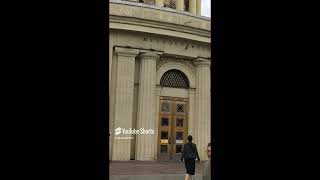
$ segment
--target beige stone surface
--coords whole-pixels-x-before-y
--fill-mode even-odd
[[[197,6],[195,5],[197,5],[196,0],[189,0],[189,12],[193,14],[197,14],[196,13]]]
[[[189,112],[188,112],[189,114],[188,119],[189,117],[188,124],[188,134],[193,136],[194,138],[197,134],[196,133],[195,125],[197,122],[196,118],[195,120],[196,111],[195,104],[196,106],[195,102],[196,98],[196,89],[190,89],[188,90],[189,96]]]
[[[210,83],[211,83],[210,78],[210,67],[211,61],[207,59],[202,58],[198,58],[194,61],[197,67],[197,71],[196,104],[196,117],[197,121],[196,126],[196,143],[198,147],[200,159],[205,160],[209,159],[208,158],[205,152],[207,145],[210,141],[211,114],[210,89],[211,88]]]
[[[195,0],[197,1],[196,4],[197,8],[196,6],[196,14],[199,16],[201,16],[201,1],[203,0]]]
[[[176,10],[168,8],[164,8],[151,5],[144,4],[138,3],[133,3],[124,1],[114,0],[110,0],[110,10],[109,12],[111,16],[115,16],[130,17],[163,23],[164,24],[168,23],[173,24],[196,28],[205,30],[210,31],[210,18],[198,16],[196,14],[196,0],[190,0],[191,4],[194,4],[194,7],[190,6],[191,10],[191,14],[187,12],[180,12]]]
[[[156,125],[155,124],[156,122],[154,114],[155,114],[155,102],[156,78],[156,62],[161,56],[151,52],[147,52],[140,54],[140,71],[139,86],[138,109],[138,114],[137,125],[138,129],[142,128],[146,129],[150,129],[154,130]],[[154,157],[155,153],[154,150],[154,146],[156,146],[156,142],[154,140],[154,134],[143,135],[136,135],[137,139],[136,144],[136,160],[155,160]]]
[[[177,0],[176,3],[176,9],[179,11],[184,11],[184,0]]]
[[[164,0],[155,0],[155,5],[159,7],[163,7],[164,5]]]
[[[115,96],[114,113],[114,129],[119,127],[124,128],[132,128],[133,99],[134,81],[134,71],[135,57],[139,51],[131,49],[123,48],[115,48],[115,52],[118,56],[116,77],[115,84],[116,90],[113,95]],[[113,138],[113,151],[112,158],[122,160],[130,160],[131,146],[131,139],[119,139]],[[122,135],[122,134],[116,137],[127,137],[131,135]]]
[[[207,159],[205,152],[207,144],[210,140],[211,107],[210,96],[210,75],[211,51],[210,18],[201,17],[196,15],[198,1],[194,1],[196,5],[194,14],[161,7],[161,0],[156,1],[157,5],[151,5],[140,3],[116,0],[110,0],[110,11],[109,72],[110,87],[109,92],[110,98],[109,105],[110,145],[110,160],[127,160],[134,158],[138,160],[157,160],[157,149],[159,117],[159,96],[183,97],[189,99],[188,123],[188,133],[192,135],[197,146],[201,159]],[[163,74],[172,69],[179,70],[187,76],[190,88],[186,89],[160,86],[160,80]],[[130,136],[134,139],[120,140],[115,138],[114,129],[119,127],[125,128],[137,128],[154,129],[154,135],[147,136],[125,135],[120,136]]]
[[[118,31],[117,34],[116,45],[125,47],[129,46],[133,48],[144,49],[148,50],[152,49],[163,52],[166,54],[174,56],[180,56],[184,58],[190,59],[194,59],[199,56],[201,57],[210,58],[211,54],[211,48],[209,43],[200,42],[187,39],[171,37],[169,38],[165,36],[156,35],[137,32],[132,32]]]

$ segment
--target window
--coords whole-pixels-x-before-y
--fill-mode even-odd
[[[182,153],[182,145],[176,145],[176,153]]]
[[[184,0],[184,7],[185,9],[183,10],[188,11],[189,11],[189,0]]]
[[[164,7],[175,9],[176,9],[176,0],[164,0]]]
[[[162,103],[162,107],[161,105],[162,109],[161,107],[162,112],[169,112],[169,103]]]
[[[183,114],[184,110],[184,105],[182,104],[177,104],[177,112],[182,112]]]
[[[189,88],[189,83],[188,79],[185,74],[178,70],[174,69],[172,70],[168,70],[170,71],[165,72],[161,78],[160,83],[161,86],[166,87],[184,88]]]
[[[169,119],[167,118],[163,118],[162,116],[161,121],[161,126],[168,126],[169,124]]]
[[[168,131],[161,131],[161,139],[168,139]]]
[[[183,119],[181,118],[177,118],[176,121],[176,126],[179,127],[183,127]]]
[[[176,140],[183,140],[183,132],[176,132]]]
[[[167,153],[168,151],[168,146],[166,145],[161,145],[160,148],[160,152],[163,153]]]

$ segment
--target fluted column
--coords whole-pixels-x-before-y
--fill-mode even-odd
[[[164,0],[155,0],[155,5],[159,7],[163,7],[164,5]]]
[[[211,84],[210,77],[211,79],[210,73],[210,69],[211,61],[207,59],[202,58],[198,58],[193,62],[196,66],[197,72],[196,95],[196,119],[197,123],[196,132],[197,145],[199,149],[199,154],[201,159],[206,160],[208,159],[206,154],[205,153],[206,148],[208,143],[210,142],[210,138],[211,132],[210,133],[211,121],[211,105],[210,90]]]
[[[196,0],[196,14],[199,16],[201,16],[201,1],[203,0]]]
[[[135,49],[116,47],[115,52],[118,56],[117,60],[116,73],[115,85],[114,98],[114,104],[110,104],[110,106],[114,106],[114,114],[114,129],[118,128],[118,127],[127,129],[132,128],[133,99],[134,81],[134,76],[135,58],[139,51]],[[131,148],[130,150],[131,139],[128,139],[132,136],[130,134],[128,135],[123,134],[115,135],[113,131],[113,147],[112,160],[130,160],[130,156]]]
[[[156,120],[155,127],[155,133],[154,142],[159,142],[158,141],[158,139],[159,131],[158,133],[159,125],[159,114],[160,104],[160,100],[161,86],[159,85],[157,85],[156,88],[155,105],[155,122]],[[155,151],[154,158],[155,159],[157,159],[158,148],[158,144],[156,143],[154,147],[154,153]]]
[[[176,9],[179,11],[184,11],[184,0],[177,0],[176,3]]]
[[[194,138],[196,134],[195,133],[195,116],[196,112],[195,107],[195,97],[196,93],[195,89],[189,89],[189,110],[188,114],[189,112],[188,118],[189,116],[188,121],[188,135],[192,135]]]
[[[193,14],[196,14],[196,4],[197,6],[196,0],[189,0],[189,12]]]
[[[147,52],[143,53],[139,56],[141,58],[140,65],[139,91],[138,104],[138,111],[137,128],[139,129],[143,128],[147,130],[151,129],[154,130],[156,126],[155,112],[156,80],[156,61],[160,56],[154,53]],[[137,134],[136,149],[136,160],[154,160],[155,155],[154,148],[156,144],[154,140],[154,134]]]
[[[112,40],[112,36],[110,36],[109,47],[109,98],[111,94],[112,80],[112,67],[113,63],[112,65],[113,53],[113,44],[111,38]],[[111,137],[112,137],[114,136],[110,136],[109,139],[109,159],[111,159],[112,155],[112,144]],[[109,133],[112,132],[113,126],[113,121],[109,120]],[[111,112],[109,115],[109,119],[111,119]],[[111,109],[110,110],[110,106],[109,107],[109,113]],[[110,100],[109,99],[109,104],[110,104]]]

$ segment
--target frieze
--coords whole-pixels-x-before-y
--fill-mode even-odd
[[[144,37],[142,38],[144,42],[153,44],[158,45],[160,44],[165,45],[174,46],[182,48],[186,50],[191,49],[196,49],[204,51],[210,51],[211,49],[211,47],[206,45],[202,45],[197,43],[194,43],[190,41],[182,40],[176,40],[164,39],[160,39],[152,37]]]
[[[195,17],[182,14],[179,14],[172,12],[165,11],[148,7],[144,7],[134,6],[126,4],[119,4],[111,3],[110,1],[110,15],[123,16],[139,18],[156,21],[164,22],[183,25],[193,27],[210,31],[211,29],[209,20],[202,19]]]
[[[157,66],[156,64],[157,70],[157,71],[164,65],[170,62],[173,62],[178,64],[182,64],[186,66],[192,71],[195,76],[196,72],[196,69],[192,62],[192,60],[190,60],[182,58],[165,57],[161,57],[161,58],[157,60]]]
[[[150,50],[160,51],[166,54],[173,54],[184,57],[191,58],[202,57],[207,58],[211,58],[211,48],[210,43],[206,43],[187,39],[171,37],[167,37],[159,35],[153,36],[155,35],[148,35],[144,33],[136,32],[138,33],[130,33],[119,31],[114,34],[114,46],[124,47],[129,46],[133,48],[141,49]]]

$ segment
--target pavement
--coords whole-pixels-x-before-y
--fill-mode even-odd
[[[110,167],[109,171],[110,179],[113,180],[184,180],[186,172],[185,167],[183,162],[169,161],[137,161],[134,160],[130,161],[113,161],[109,162],[109,167]],[[196,162],[196,172],[193,180],[202,180],[202,170],[203,164]]]

